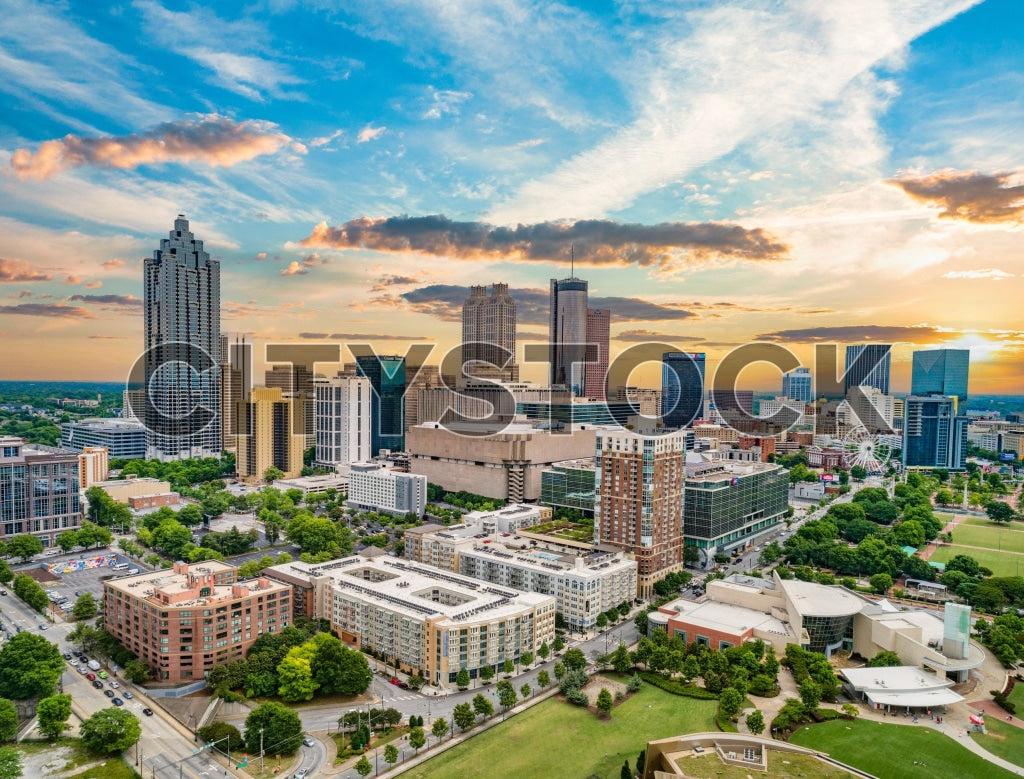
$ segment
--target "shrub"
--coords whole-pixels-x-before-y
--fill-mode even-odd
[[[632,693],[637,692],[641,687],[643,682],[640,676],[634,673],[627,684],[627,690]]]
[[[566,693],[566,699],[571,703],[583,707],[589,706],[589,697],[579,689],[575,688]]]
[[[644,681],[672,694],[698,699],[709,700],[717,699],[718,695],[694,684],[684,684],[677,680],[667,679],[658,674],[652,672],[642,671],[639,675]]]

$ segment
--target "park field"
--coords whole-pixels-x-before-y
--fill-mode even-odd
[[[513,717],[509,721],[476,736],[408,772],[406,776],[416,779],[466,779],[470,777],[504,777],[508,779],[532,779],[539,777],[589,778],[618,779],[624,760],[634,766],[638,755],[648,741],[685,733],[715,731],[714,717],[717,702],[675,696],[645,684],[640,691],[615,707],[609,719],[600,719],[588,710],[551,698]]]
[[[957,743],[956,739],[928,727],[882,723],[862,720],[835,720],[801,728],[790,737],[793,743],[828,753],[832,758],[879,777],[898,777],[902,779],[995,779],[1014,776],[1010,772],[987,761]]]
[[[959,553],[973,557],[982,566],[992,570],[995,576],[1019,576],[1024,566],[1024,554],[1004,550],[976,548],[955,543],[950,546],[942,545],[932,555],[928,560],[938,562],[947,562]],[[954,540],[958,538],[959,529],[954,532]]]
[[[1018,766],[1024,766],[1024,730],[1014,725],[1003,722],[994,717],[986,717],[986,734],[976,734],[972,735],[976,742],[988,751]]]
[[[1024,553],[1024,527],[1016,523],[1009,525],[998,525],[989,521],[976,518],[969,518],[966,522],[959,524],[953,532],[954,543],[969,546],[983,547],[996,550]]]

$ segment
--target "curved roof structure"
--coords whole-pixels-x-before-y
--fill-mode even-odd
[[[799,614],[805,617],[833,617],[854,616],[864,607],[865,601],[844,588],[831,585],[824,585],[796,580],[781,580],[781,586],[786,597]]]

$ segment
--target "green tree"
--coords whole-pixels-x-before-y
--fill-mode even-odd
[[[57,646],[51,643],[41,636],[32,634],[26,631],[12,636],[0,649],[0,693],[3,697],[18,700],[51,694],[58,678],[65,668],[65,664]]]
[[[244,732],[245,746],[250,754],[258,753],[260,746],[260,734],[263,730],[263,745],[274,745],[275,753],[290,755],[295,753],[301,746],[303,735],[303,728],[298,715],[295,711],[279,702],[273,701],[261,705],[252,711],[246,719]]]
[[[285,472],[275,466],[271,466],[264,471],[263,476],[264,481],[271,482],[279,480],[284,478]]]
[[[531,696],[532,692],[531,686],[527,683],[524,683],[520,688],[520,694],[525,701]]]
[[[10,567],[6,561],[0,559],[0,583],[7,584],[13,580],[14,575]]]
[[[895,652],[884,650],[879,652],[866,663],[866,667],[901,667],[903,663],[900,658]]]
[[[629,652],[625,644],[620,643],[612,654],[611,659],[611,664],[615,671],[623,674],[628,672],[632,666],[632,662],[630,658]]]
[[[456,676],[456,684],[459,689],[465,689],[469,687],[471,682],[468,670],[462,666]]]
[[[440,742],[448,731],[449,727],[447,720],[445,718],[439,717],[434,722],[431,729],[432,735]]]
[[[878,594],[883,595],[892,587],[893,581],[891,576],[887,573],[881,572],[870,577],[869,583],[873,591]]]
[[[1016,518],[1016,513],[1012,506],[1007,503],[996,500],[991,500],[986,507],[986,513],[991,520],[997,523],[1009,523]]]
[[[554,666],[554,672],[556,680],[560,681],[565,676],[566,672],[566,666],[560,662],[556,662]]]
[[[520,663],[525,666],[529,666],[533,664],[534,658],[533,653],[526,651],[522,653],[520,659]]]
[[[399,752],[397,746],[392,743],[390,743],[385,746],[384,757],[385,762],[390,766],[397,762],[399,758]]]
[[[462,703],[455,706],[453,712],[453,719],[455,724],[459,726],[462,731],[466,731],[474,725],[476,721],[476,716],[470,703]]]
[[[323,694],[359,695],[371,684],[372,675],[365,655],[358,651],[350,649],[341,641],[328,633],[319,633],[309,642],[315,650],[310,660],[311,673]]]
[[[244,740],[239,730],[231,724],[223,722],[216,722],[198,729],[198,736],[209,745],[219,741],[218,747],[226,751],[233,751],[240,750],[244,745]]]
[[[867,478],[868,474],[867,470],[863,466],[857,465],[851,466],[850,473],[851,477],[856,480],[862,481]]]
[[[487,682],[494,678],[495,672],[493,667],[489,665],[486,665],[480,668],[479,674],[480,678],[483,682]]]
[[[731,686],[723,689],[720,695],[719,702],[721,712],[727,717],[732,717],[738,714],[741,709],[743,702],[743,697],[736,688]]]
[[[489,699],[483,693],[478,693],[472,700],[473,709],[476,715],[485,719],[493,715],[494,711],[493,705]]]
[[[799,685],[800,700],[808,713],[815,711],[822,700],[822,688],[817,682],[809,678]]]
[[[426,743],[426,735],[424,731],[421,727],[414,727],[409,734],[409,743],[414,749],[416,754],[418,754],[418,749],[423,747]]]
[[[510,708],[516,704],[518,698],[515,690],[511,684],[498,687],[498,694],[499,702],[505,710],[506,709]]]
[[[566,651],[562,661],[568,670],[583,670],[587,664],[586,657],[581,649],[577,648],[573,648]]]
[[[290,702],[311,700],[319,685],[313,678],[310,659],[314,654],[314,650],[308,645],[291,648],[276,669],[280,684],[278,693],[282,700]]]
[[[125,666],[124,671],[125,676],[131,681],[138,684],[147,681],[150,675],[150,670],[148,665],[143,661],[139,659],[129,661]]]
[[[67,553],[68,552],[75,547],[79,545],[79,540],[77,531],[73,530],[65,530],[56,537],[56,542],[63,552]]]
[[[373,770],[373,766],[364,754],[356,764],[355,769],[360,776],[365,777],[369,775]],[[267,469],[267,474],[272,470],[278,470],[276,469]]]
[[[44,548],[42,542],[38,537],[28,534],[19,534],[10,539],[7,543],[7,550],[8,554],[19,557],[26,562],[36,555],[42,552]]]
[[[503,663],[502,668],[502,672],[507,676],[511,676],[514,671],[514,662],[510,659],[506,659]]]
[[[113,754],[125,751],[138,741],[142,732],[138,717],[122,708],[112,707],[98,711],[80,725],[79,730],[82,743],[90,751],[96,754]]]
[[[546,661],[550,655],[551,651],[546,641],[544,641],[540,647],[537,652],[538,656],[542,661]]]
[[[23,772],[20,753],[12,747],[5,746],[0,748],[0,779],[17,779],[22,776]]]
[[[953,504],[955,499],[951,491],[948,489],[943,488],[943,489],[938,490],[935,496],[935,503],[941,506],[948,506]]]
[[[76,620],[85,620],[90,619],[96,616],[98,612],[97,604],[94,597],[91,592],[85,591],[77,599],[72,612]]]
[[[24,574],[19,574],[13,579],[12,587],[16,596],[22,600],[36,611],[42,613],[49,604],[49,599],[46,593],[39,584],[32,578]]]
[[[561,652],[564,647],[564,641],[560,635],[556,635],[552,645],[552,648],[556,654],[557,653]]]
[[[71,696],[66,694],[59,694],[41,699],[37,707],[38,729],[46,739],[56,739],[66,730],[71,727],[68,723],[71,713]]]
[[[763,714],[759,710],[755,710],[746,716],[745,721],[749,732],[755,735],[759,735],[765,730],[765,723]]]
[[[537,680],[538,685],[542,690],[550,686],[551,682],[550,675],[546,669],[542,670],[538,673]]]
[[[19,720],[17,711],[13,702],[5,698],[0,698],[0,741],[11,741],[18,732]]]
[[[601,688],[597,698],[596,704],[598,711],[606,716],[609,716],[613,706],[614,701],[611,692],[606,688]]]

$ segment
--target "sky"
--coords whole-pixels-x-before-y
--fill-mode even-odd
[[[369,339],[380,352],[404,352],[411,342],[434,342],[439,355],[459,340],[459,310],[471,284],[508,283],[519,307],[519,343],[546,338],[548,280],[575,274],[589,281],[592,306],[612,309],[612,352],[653,340],[709,354],[709,370],[730,350],[755,340],[782,344],[813,370],[814,343],[894,342],[894,389],[907,390],[911,350],[940,346],[971,348],[971,393],[1024,393],[1024,316],[1019,305],[1024,274],[1024,5],[1017,0],[747,0],[532,2],[525,0],[256,0],[245,5],[140,0],[107,3],[0,0],[0,322],[2,379],[123,380],[142,346],[142,266],[182,212],[221,266],[222,328],[266,342]],[[758,389],[778,386],[777,372],[754,366],[740,378]],[[522,373],[540,381],[545,368],[533,364]]]

